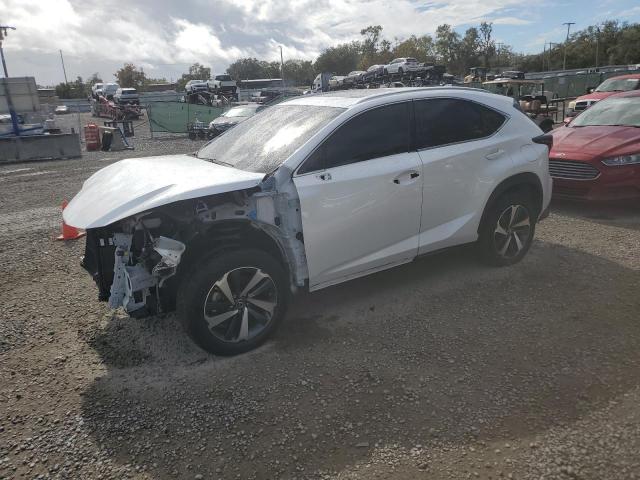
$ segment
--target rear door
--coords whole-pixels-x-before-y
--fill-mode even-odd
[[[422,164],[423,182],[423,203],[419,254],[450,246],[474,241],[477,237],[477,223],[484,207],[484,202],[495,185],[495,179],[512,167],[511,151],[520,147],[518,137],[498,133],[507,119],[504,114],[479,103],[459,98],[433,98],[414,101],[415,113],[415,141]]]
[[[376,108],[362,113],[348,121],[331,134],[302,165],[293,179],[300,198],[304,240],[309,272],[310,290],[316,289],[373,271],[411,260],[417,254],[422,196],[421,160],[416,151],[409,152],[410,135],[409,128],[410,101]]]

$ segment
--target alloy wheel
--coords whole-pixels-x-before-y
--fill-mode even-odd
[[[526,246],[530,240],[531,230],[531,221],[529,211],[523,205],[511,205],[504,210],[499,217],[494,233],[494,244],[497,252],[500,256],[510,259],[516,257]]]
[[[210,332],[216,337],[224,342],[235,343],[249,340],[260,334],[271,322],[278,303],[276,283],[268,274],[256,267],[240,267],[226,273],[217,281],[212,286],[205,299],[203,309],[204,319]]]

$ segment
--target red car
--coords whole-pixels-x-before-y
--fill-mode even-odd
[[[572,118],[601,100],[620,92],[630,91],[640,89],[640,74],[628,74],[610,78],[601,83],[593,92],[579,97],[574,101],[570,103],[569,108],[568,116]]]
[[[640,200],[640,89],[613,95],[597,103],[576,117],[568,124],[553,131],[553,146],[549,156],[550,173],[554,181],[553,194],[559,196],[590,200]]]

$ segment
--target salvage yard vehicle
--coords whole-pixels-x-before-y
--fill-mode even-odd
[[[208,91],[208,85],[206,81],[202,80],[196,80],[189,80],[185,85],[185,91],[190,94],[195,93]]]
[[[118,104],[124,104],[139,105],[140,102],[138,93],[135,88],[118,88],[113,96],[113,100]]]
[[[554,195],[582,200],[605,201],[640,201],[640,90],[634,90],[629,92],[619,93],[600,101],[576,117],[568,124],[553,131],[554,143],[550,155],[550,171],[554,181]]]
[[[343,87],[344,85],[345,76],[337,75],[333,75],[329,80],[329,85],[330,89],[338,89]]]
[[[209,124],[209,138],[212,138],[246,120],[267,107],[264,105],[255,103],[257,104],[250,104],[234,106],[213,120]]]
[[[573,101],[569,103],[567,117],[574,117],[597,102],[617,93],[626,91],[630,91],[640,89],[640,74],[628,74],[607,79],[603,82],[592,92],[577,98]]]
[[[482,258],[491,265],[504,266],[520,262],[531,246],[537,221],[544,217],[552,194],[547,152],[552,138],[545,134],[505,97],[474,89],[439,88],[363,89],[297,97],[266,109],[206,144],[195,154],[126,159],[108,166],[92,175],[63,212],[65,223],[88,231],[83,265],[97,283],[100,298],[136,317],[175,310],[193,339],[209,352],[226,355],[237,354],[258,346],[272,333],[285,314],[292,290],[303,287],[313,291],[412,261],[416,257],[456,245],[475,243]]]
[[[113,100],[113,98],[116,92],[120,87],[118,83],[105,83],[102,87],[102,94],[100,95],[104,96],[107,100]]]
[[[232,77],[227,74],[215,75],[214,78],[207,81],[207,86],[210,91],[215,92],[235,94],[237,88],[236,81],[232,79]]]
[[[519,79],[502,78],[484,82],[482,87],[491,92],[507,96],[513,98],[519,105],[522,111],[534,121],[544,132],[548,132],[552,130],[555,122],[553,115],[556,111],[558,107],[549,104],[549,100],[544,89],[544,82],[541,80],[529,80]],[[514,72],[504,72],[507,73],[516,73]]]
[[[416,72],[425,69],[415,58],[407,57],[403,57],[401,58],[397,58],[393,60],[385,66],[386,72],[389,74],[397,74],[401,75],[405,73]]]
[[[348,73],[348,75],[344,78],[343,83],[345,86],[350,85],[354,85],[358,84],[362,82],[362,76],[367,72],[363,71],[357,70],[356,71],[352,71]]]
[[[374,81],[379,80],[386,76],[386,72],[385,65],[371,65],[363,75],[362,78],[362,83],[369,83]]]

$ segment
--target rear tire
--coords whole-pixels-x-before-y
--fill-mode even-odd
[[[478,246],[481,258],[485,263],[495,266],[505,266],[514,264],[520,261],[527,253],[534,237],[537,213],[534,201],[528,191],[514,190],[501,195],[489,206],[479,232]]]
[[[239,354],[254,349],[265,341],[276,329],[287,309],[289,293],[287,275],[279,263],[272,257],[263,251],[252,249],[242,249],[229,252],[221,252],[196,265],[184,277],[177,294],[177,312],[186,331],[195,342],[210,353],[227,356]]]

